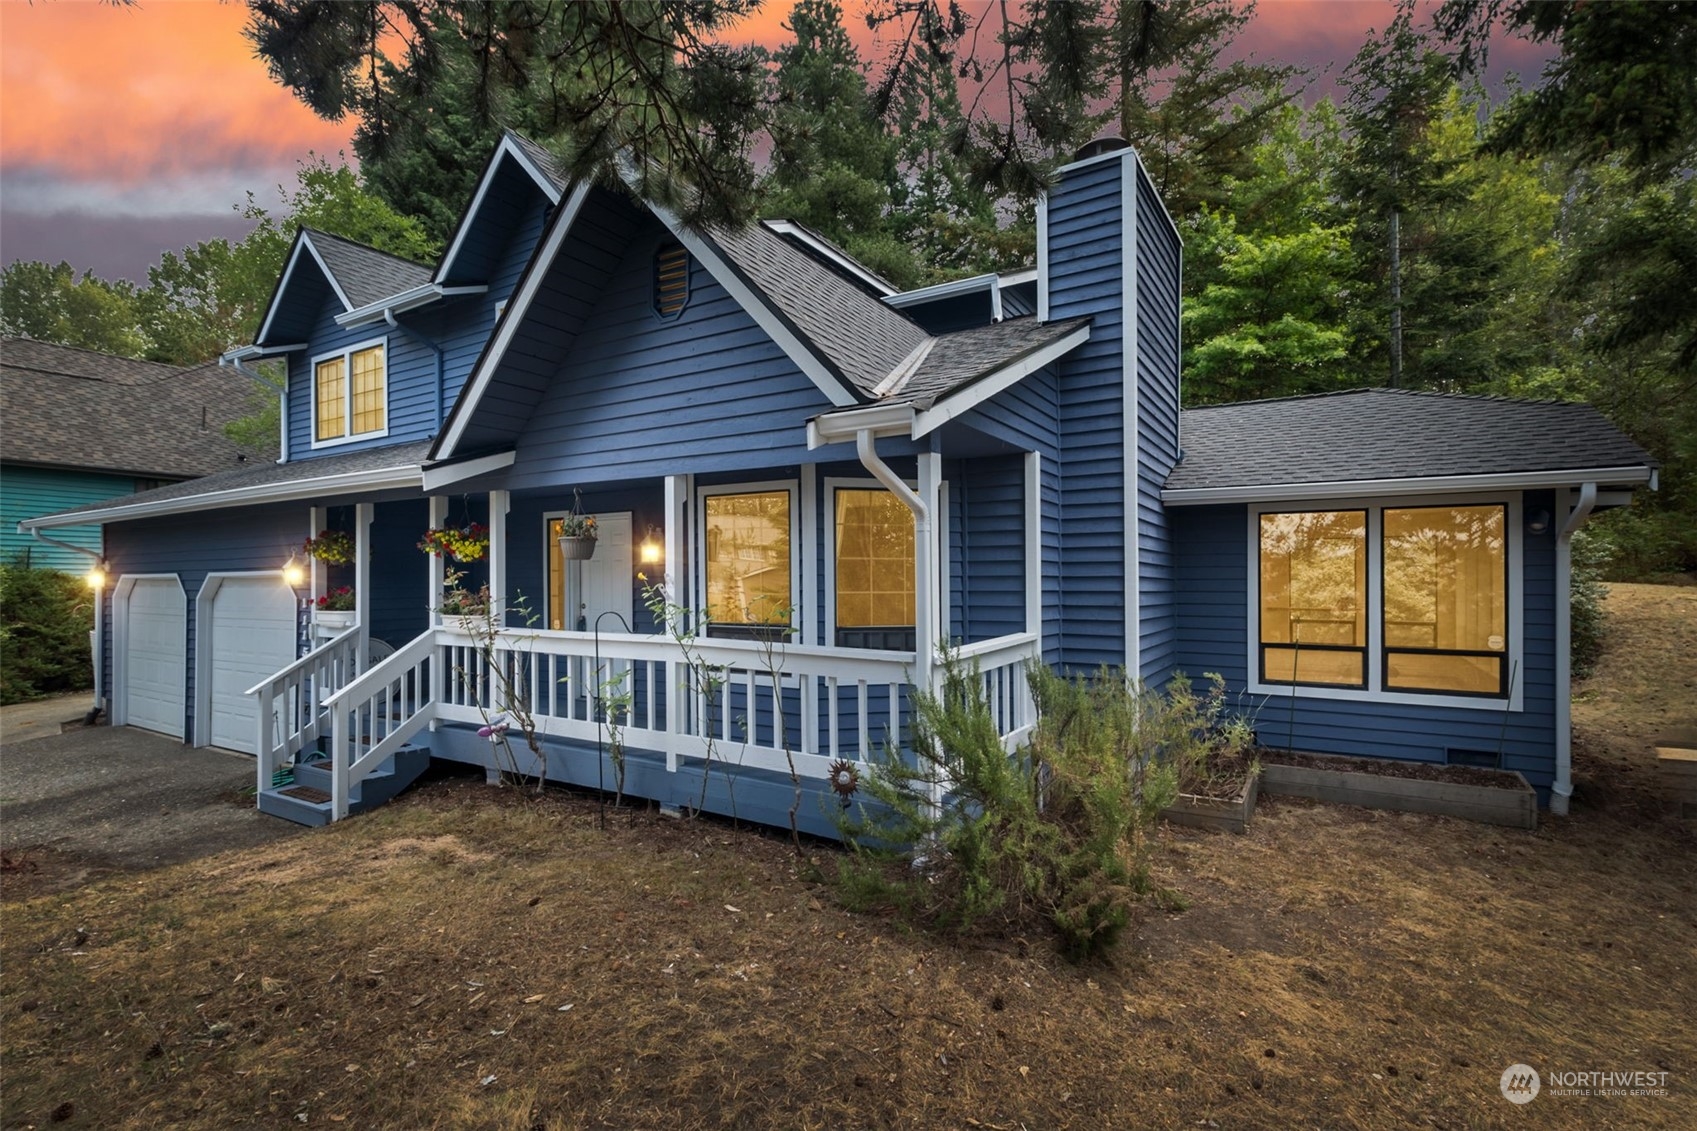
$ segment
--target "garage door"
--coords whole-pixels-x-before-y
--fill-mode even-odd
[[[124,628],[123,687],[126,723],[183,739],[185,728],[186,646],[186,597],[176,578],[136,580],[130,590]]]
[[[274,574],[262,577],[222,579],[211,599],[206,643],[211,647],[207,664],[200,669],[210,673],[210,722],[207,744],[253,754],[257,748],[257,700],[244,692],[294,661],[296,642],[296,617],[293,593]]]

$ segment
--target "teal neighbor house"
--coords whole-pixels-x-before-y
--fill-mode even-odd
[[[282,459],[23,522],[29,530],[102,523],[110,581],[100,621],[112,720],[255,754],[261,807],[304,820],[332,819],[382,800],[431,757],[495,767],[508,748],[481,735],[516,697],[533,714],[551,779],[612,788],[608,713],[618,722],[625,793],[785,825],[796,775],[822,796],[832,768],[908,734],[911,687],[932,685],[944,640],[976,665],[1010,750],[1034,723],[1024,665],[1123,665],[1149,683],[1219,671],[1294,749],[1434,761],[1486,761],[1523,772],[1553,809],[1572,792],[1567,748],[1569,538],[1589,516],[1655,483],[1653,460],[1587,406],[1372,390],[1181,411],[1180,238],[1132,149],[1110,147],[1062,168],[1039,208],[1036,266],[902,293],[803,225],[768,220],[739,231],[696,231],[626,194],[562,178],[546,151],[510,134],[493,155],[441,262],[419,266],[309,230],[299,234],[256,341],[226,362],[284,361]],[[828,833],[820,805],[802,803],[803,827]],[[485,586],[496,633],[473,615]],[[465,562],[419,551],[447,540]]]
[[[82,574],[102,550],[102,529],[95,523],[56,528],[43,539],[19,529],[22,521],[162,485],[269,461],[275,450],[246,451],[222,434],[224,425],[248,412],[255,385],[215,363],[184,368],[25,339],[0,339],[0,558]]]

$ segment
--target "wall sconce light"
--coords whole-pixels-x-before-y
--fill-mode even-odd
[[[1526,517],[1526,526],[1527,532],[1533,535],[1543,535],[1551,528],[1551,515],[1549,511],[1540,508],[1529,511]]]
[[[651,565],[661,563],[664,554],[663,545],[657,534],[654,526],[650,524],[647,529],[647,533],[640,545],[640,561],[645,565]]]
[[[93,565],[85,576],[86,581],[90,588],[98,592],[103,589],[107,579],[107,561],[102,557]]]
[[[284,583],[292,589],[301,589],[306,583],[306,569],[295,554],[291,554],[281,570]]]

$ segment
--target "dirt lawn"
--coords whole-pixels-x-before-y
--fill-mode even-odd
[[[1160,837],[1158,878],[1190,901],[1185,912],[1151,910],[1111,963],[1072,968],[1039,936],[957,945],[835,909],[782,838],[623,810],[599,828],[595,803],[556,794],[537,804],[469,781],[437,782],[369,816],[271,846],[8,902],[0,948],[6,1127],[785,1128],[1328,1128],[1431,1127],[1688,1128],[1697,1120],[1697,835],[1656,803],[1649,738],[1697,717],[1697,589],[1615,586],[1611,651],[1575,707],[1578,786],[1573,813],[1530,834],[1440,819],[1291,802],[1264,802],[1244,838],[1167,828]],[[1555,1095],[1552,1072],[1665,1072],[1664,1095]],[[1503,1070],[1519,1061],[1543,1073],[1544,1092],[1523,1110],[1498,1093]]]

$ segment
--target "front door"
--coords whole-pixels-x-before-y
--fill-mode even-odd
[[[564,561],[557,544],[558,519],[549,519],[549,628],[595,632],[598,623],[603,633],[628,632],[634,609],[634,569],[631,512],[596,513],[598,536],[594,556],[586,561]],[[618,613],[601,619],[602,613]]]

